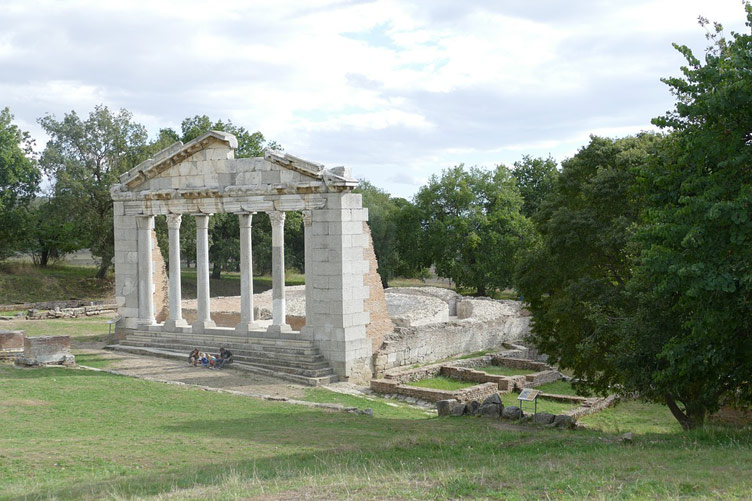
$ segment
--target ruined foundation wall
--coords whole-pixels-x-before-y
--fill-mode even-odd
[[[165,264],[158,242],[156,232],[153,228],[152,233],[153,248],[152,252],[153,268],[154,294],[154,306],[155,318],[157,323],[164,322],[168,317],[168,289],[169,285],[168,276]]]
[[[380,276],[378,272],[378,264],[373,244],[372,235],[368,223],[364,221],[363,228],[368,240],[368,245],[363,251],[365,260],[369,263],[369,270],[364,276],[363,280],[365,285],[369,287],[369,297],[364,300],[364,310],[370,314],[370,321],[366,327],[366,336],[371,340],[373,353],[377,351],[383,342],[386,336],[390,335],[394,330],[394,325],[389,315],[384,291]]]
[[[440,324],[406,328],[396,327],[394,334],[387,337],[374,358],[374,371],[378,378],[387,369],[408,365],[419,364],[451,357],[465,353],[470,353],[499,347],[505,342],[522,340],[529,332],[531,318],[520,311],[516,314],[489,321],[458,320]]]

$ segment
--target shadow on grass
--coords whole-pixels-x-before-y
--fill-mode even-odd
[[[476,448],[469,458],[464,438],[458,437],[458,445],[453,447],[451,430],[456,428],[456,421],[451,423],[445,434],[435,435],[414,421],[378,419],[339,413],[311,411],[225,420],[209,419],[171,424],[163,427],[167,435],[199,435],[289,447],[296,446],[309,451],[294,453],[280,453],[273,456],[244,460],[232,460],[219,464],[202,464],[170,468],[157,472],[139,472],[129,476],[115,475],[106,480],[90,483],[80,482],[73,486],[43,488],[12,499],[60,498],[86,499],[155,496],[183,489],[208,488],[217,492],[216,497],[222,498],[221,491],[231,474],[241,481],[244,495],[269,494],[269,489],[314,489],[319,485],[328,490],[326,476],[351,478],[360,483],[365,472],[405,479],[431,477],[437,479],[429,488],[435,487],[448,472],[481,464],[488,459],[488,454],[499,453],[497,442],[488,440],[485,447],[478,447],[479,434],[488,431],[484,425],[474,431],[472,442]],[[375,434],[371,427],[394,429],[394,436],[386,438]],[[382,488],[369,482],[364,487],[375,494]],[[368,419],[369,426],[357,425]]]

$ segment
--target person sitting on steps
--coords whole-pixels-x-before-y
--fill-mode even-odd
[[[233,363],[233,354],[228,350],[223,347],[220,348],[220,353],[215,362],[215,369],[221,369],[225,364]]]
[[[194,347],[194,349],[190,354],[188,358],[189,364],[191,364],[195,367],[197,367],[201,357],[198,349]]]

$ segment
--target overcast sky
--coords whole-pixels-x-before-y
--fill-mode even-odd
[[[9,106],[19,126],[31,132],[41,149],[46,139],[35,120],[48,113],[60,117],[73,110],[86,117],[96,104],[129,109],[154,137],[160,127],[179,128],[183,118],[199,114],[232,121],[280,143],[287,152],[328,166],[347,165],[356,177],[365,178],[395,195],[411,197],[430,175],[460,163],[490,167],[500,163],[511,164],[525,154],[566,159],[587,143],[589,134],[622,136],[651,128],[650,119],[672,108],[674,99],[659,78],[678,74],[683,60],[670,43],[686,44],[700,54],[708,44],[697,21],[699,14],[723,24],[727,31],[746,31],[741,0],[500,1],[364,1],[334,0],[298,1],[67,1],[0,0],[0,107]]]

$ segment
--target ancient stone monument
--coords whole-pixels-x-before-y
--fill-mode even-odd
[[[365,302],[369,297],[369,288],[363,278],[369,273],[369,262],[363,257],[369,243],[366,231],[367,209],[361,207],[361,196],[352,192],[358,183],[343,166],[325,170],[322,165],[268,150],[262,158],[233,158],[238,141],[231,134],[213,131],[185,144],[178,142],[124,174],[111,191],[114,208],[116,296],[121,318],[116,326],[121,335],[138,331],[167,332],[183,335],[235,332],[240,335],[262,334],[281,339],[310,338],[341,378],[369,379],[373,342],[366,333],[370,318]],[[234,328],[218,327],[212,319],[210,308],[208,227],[211,215],[224,212],[239,214],[241,286],[240,322]],[[297,333],[287,324],[284,279],[284,220],[287,211],[302,211],[305,226],[306,318],[305,326]],[[254,318],[251,240],[252,215],[260,211],[268,212],[272,225],[273,288],[271,325],[262,328]],[[183,215],[196,218],[197,317],[190,325],[184,320],[181,309],[181,297],[179,232]],[[157,323],[155,308],[155,279],[153,227],[155,215],[166,215],[169,231],[169,295],[168,316],[164,322]]]
[[[75,364],[75,358],[70,352],[70,336],[38,336],[34,337],[25,337],[23,354],[15,360],[16,365],[25,366],[52,365],[71,365]]]

